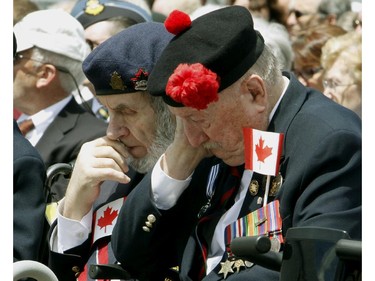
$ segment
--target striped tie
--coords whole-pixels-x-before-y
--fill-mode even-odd
[[[28,119],[23,121],[18,125],[19,127],[21,132],[24,136],[30,131],[36,127],[34,125],[32,119]]]

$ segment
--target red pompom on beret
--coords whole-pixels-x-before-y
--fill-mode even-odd
[[[191,26],[191,21],[190,16],[183,12],[178,10],[173,10],[167,18],[164,23],[166,29],[171,33],[175,35],[177,35]]]

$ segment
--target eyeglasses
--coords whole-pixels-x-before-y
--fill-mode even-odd
[[[40,60],[35,59],[30,57],[24,56],[23,54],[17,53],[16,54],[13,58],[13,62],[14,64],[19,62],[22,59],[26,59],[37,62],[44,64],[46,62],[44,62]]]
[[[335,91],[336,90],[338,89],[336,88],[343,87],[347,87],[353,85],[354,85],[354,83],[346,84],[340,84],[334,81],[330,80],[323,80],[323,83],[324,89],[331,89]]]
[[[50,64],[54,65],[56,69],[62,72],[67,73],[71,75],[68,69],[64,68],[66,67],[57,66],[51,63],[42,61],[40,60],[25,56],[19,53],[15,53],[17,54],[13,57],[13,64],[18,63],[18,61],[22,59],[26,59],[37,62],[43,64]]]

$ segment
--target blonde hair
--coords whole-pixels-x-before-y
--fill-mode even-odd
[[[329,39],[322,48],[321,63],[322,67],[327,71],[332,66],[338,57],[344,58],[353,75],[355,82],[360,86],[362,82],[362,34],[356,31],[352,31],[343,35]]]

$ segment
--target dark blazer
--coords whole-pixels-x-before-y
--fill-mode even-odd
[[[46,205],[44,193],[44,183],[46,176],[45,166],[41,157],[37,151],[21,133],[16,122],[17,121],[13,121],[13,212],[13,255],[14,261],[23,260],[31,260],[40,261],[40,253],[41,243],[43,236],[44,214]]]
[[[86,142],[105,135],[106,133],[107,124],[86,111],[72,98],[70,102],[63,108],[46,130],[41,138],[36,145],[36,147],[40,153],[47,167],[53,164],[62,162],[67,163],[75,159],[79,152],[81,145]]]
[[[285,73],[290,79],[290,84],[267,130],[285,134],[283,152],[281,159],[280,172],[284,180],[280,190],[269,200],[280,199],[280,211],[283,224],[283,235],[290,227],[305,226],[317,226],[341,229],[347,231],[352,238],[361,240],[361,120],[352,112],[328,99],[318,91],[304,87],[291,73]],[[176,265],[180,266],[180,280],[199,280],[198,273],[201,267],[202,256],[200,248],[202,244],[210,245],[216,224],[224,210],[218,201],[231,181],[227,165],[221,164],[222,175],[215,182],[216,188],[211,206],[198,222],[197,215],[206,200],[207,167],[212,166],[211,158],[203,161],[193,174],[192,182],[173,208],[163,211],[156,209],[150,197],[150,176],[145,177],[135,191],[131,193],[121,210],[118,220],[112,235],[112,243],[115,255],[121,264],[136,277],[154,280],[153,276],[162,268]],[[228,275],[226,280],[278,280],[279,275],[256,265],[237,273]],[[264,195],[253,196],[248,192],[240,213],[241,217],[259,208],[257,198]],[[203,280],[223,280],[223,274],[219,274],[220,264]],[[151,213],[156,218],[149,232],[144,231],[145,222]],[[132,239],[123,239],[123,237],[132,237]],[[261,177],[255,173],[253,177]]]
[[[95,258],[96,250],[104,245],[108,245],[108,263],[112,264],[116,262],[112,250],[110,240],[111,242],[111,237],[105,237],[98,240],[93,244],[91,244],[92,235],[81,245],[69,250],[64,255],[50,250],[49,255],[49,266],[54,272],[60,281],[75,281],[76,279],[75,274],[83,271],[86,264],[94,263],[98,263]],[[127,196],[133,188],[137,185],[144,175],[136,172],[132,169],[130,169],[128,175],[131,179],[130,184],[120,184],[109,181],[104,182],[101,187],[101,192],[93,207],[94,212],[102,206],[119,198]],[[53,231],[57,231],[58,224],[56,220],[52,225],[48,235],[49,239]],[[88,276],[86,280],[93,280],[87,275]]]
[[[105,135],[106,133],[107,124],[86,111],[72,98],[70,102],[63,108],[46,130],[41,138],[35,146],[41,155],[47,168],[56,163],[68,163],[75,160],[79,152],[81,147],[84,143]],[[54,199],[59,200],[65,195],[66,183],[59,182],[61,183],[54,186],[52,191],[56,194]]]

